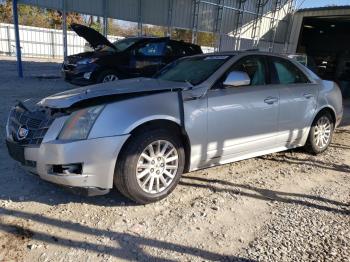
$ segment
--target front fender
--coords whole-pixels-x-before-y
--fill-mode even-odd
[[[128,134],[138,126],[146,122],[154,120],[169,120],[179,124],[181,123],[180,101],[177,92],[163,92],[149,95],[143,95],[107,104],[105,108],[96,121],[89,135],[89,139],[94,138],[121,135]]]

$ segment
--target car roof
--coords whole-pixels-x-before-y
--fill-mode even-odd
[[[179,40],[171,39],[171,38],[167,36],[163,37],[151,36],[129,36],[124,38],[124,39],[128,39],[133,38],[131,39],[146,40],[157,40],[155,39],[164,40],[169,40],[175,42],[179,44],[186,45],[195,46],[199,46],[199,45],[188,42],[182,41],[184,40]]]
[[[254,49],[250,50],[246,50],[234,51],[224,51],[209,53],[205,53],[196,55],[194,55],[198,57],[203,56],[203,57],[208,56],[228,56],[247,55],[262,55],[269,56],[280,57],[288,60],[290,59],[286,56],[288,55],[274,53],[256,50]]]

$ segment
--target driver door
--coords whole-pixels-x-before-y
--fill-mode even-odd
[[[269,80],[266,58],[261,55],[252,55],[243,58],[234,64],[218,82],[208,92],[208,132],[207,161],[217,160],[219,162],[223,162],[227,159],[272,148],[276,146],[275,136],[278,130],[278,118],[279,96],[277,88],[268,84]],[[222,85],[230,71],[245,71],[249,76],[251,81],[250,85],[235,87]]]

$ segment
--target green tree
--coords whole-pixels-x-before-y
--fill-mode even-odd
[[[166,36],[166,28],[161,26],[145,25],[143,25],[143,34],[149,36],[163,37]]]
[[[19,22],[21,25],[60,29],[62,28],[62,14],[60,11],[47,9],[28,5],[18,5],[18,12]],[[5,0],[0,6],[0,22],[9,23],[13,23],[12,8],[12,0]],[[67,24],[76,23],[82,23],[83,19],[81,15],[75,12],[67,13]]]

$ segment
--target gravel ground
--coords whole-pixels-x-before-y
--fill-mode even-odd
[[[121,261],[125,260],[154,261],[350,261],[350,101],[346,102],[346,115],[343,124],[336,132],[331,147],[323,155],[311,156],[301,149],[278,153],[190,173],[184,175],[179,186],[168,198],[160,202],[144,206],[133,204],[114,190],[109,195],[89,198],[75,195],[66,190],[27,174],[7,154],[4,143],[6,116],[10,106],[18,99],[31,97],[38,98],[73,87],[58,79],[59,64],[44,62],[25,62],[25,80],[16,79],[15,62],[1,58],[0,63],[0,146],[0,261]]]

